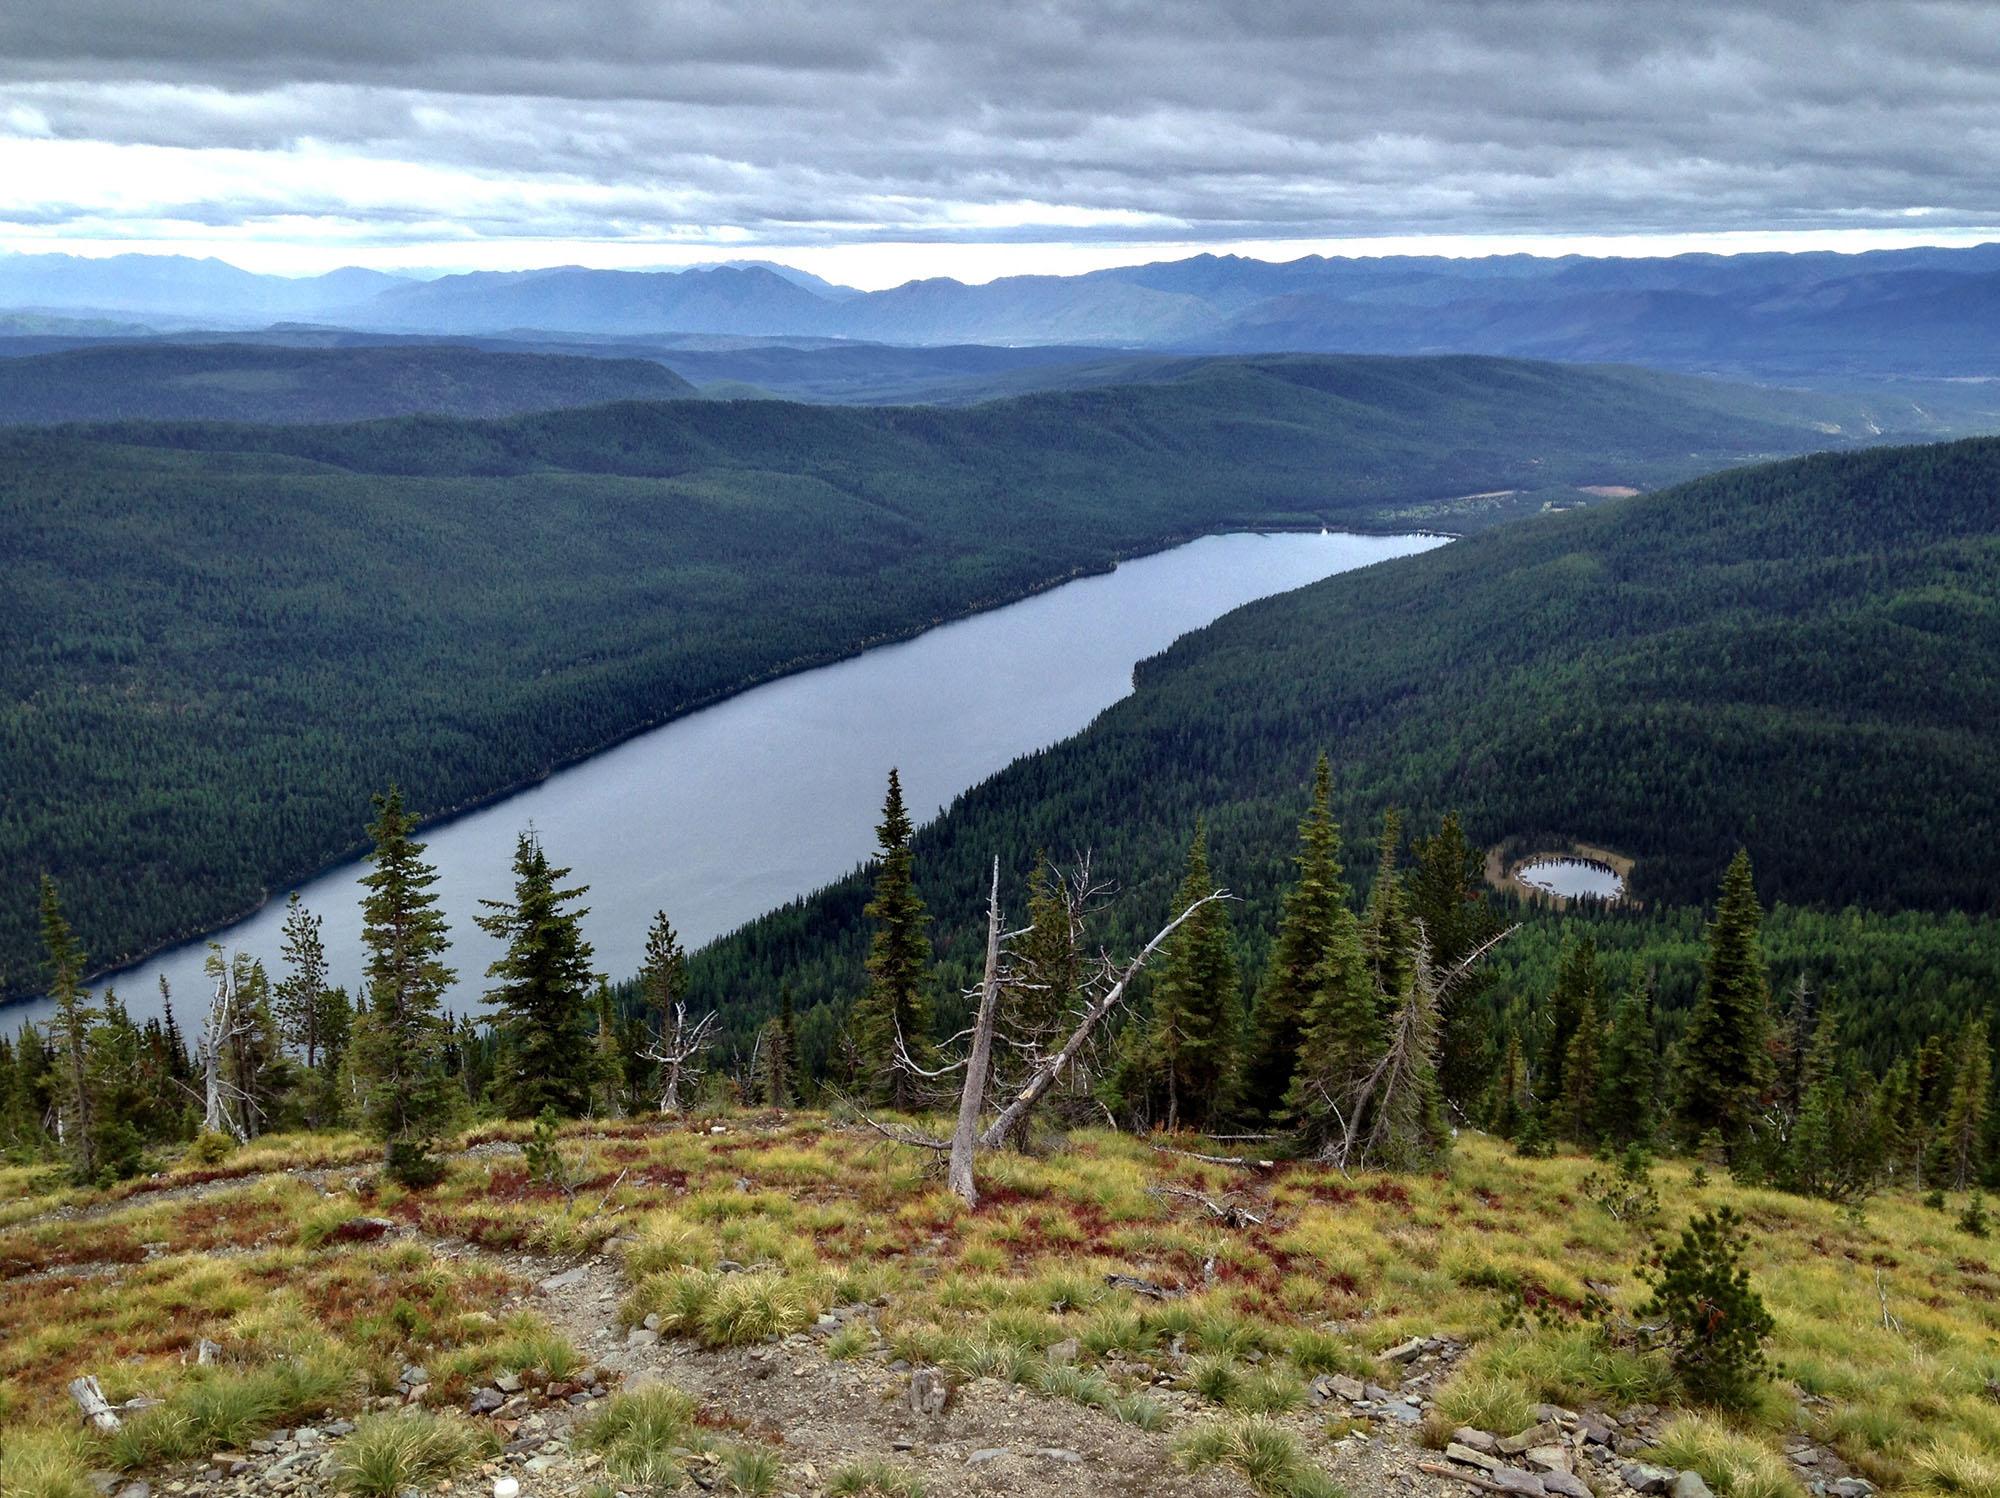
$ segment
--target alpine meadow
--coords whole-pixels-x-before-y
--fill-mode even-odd
[[[0,1498],[1068,1498],[2000,1498],[2000,57],[1979,0],[1581,8],[1558,3],[992,8],[588,0],[535,13],[485,0],[369,8],[80,0],[0,15]]]

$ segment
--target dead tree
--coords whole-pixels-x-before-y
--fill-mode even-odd
[[[212,943],[204,966],[217,985],[204,1021],[198,1052],[203,1070],[204,1131],[229,1134],[242,1144],[249,1138],[248,1124],[239,1122],[231,1101],[240,1103],[247,1112],[252,1103],[247,1092],[224,1075],[224,1055],[236,1054],[239,1042],[251,1025],[241,1006],[235,965],[225,958],[220,945]]]
[[[662,1069],[662,1089],[658,1109],[661,1113],[676,1114],[682,1111],[681,1090],[683,1084],[697,1082],[703,1073],[698,1060],[713,1045],[716,1016],[712,1011],[690,1026],[684,1002],[676,1001],[673,1006],[671,1035],[657,1036],[641,1053],[644,1058],[659,1063]]]
[[[980,1000],[960,1098],[957,1122],[949,1158],[948,1185],[969,1207],[976,1204],[978,1195],[974,1177],[973,1159],[977,1143],[978,1122],[991,1063],[994,1028],[1000,990],[1001,929],[999,899],[999,859],[994,858],[988,912],[986,958]]]
[[[1208,903],[1231,898],[1226,891],[1217,890],[1192,903],[1158,932],[1112,980],[1113,967],[1108,958],[1101,959],[1099,972],[1079,1020],[1066,1041],[1054,1054],[1043,1059],[1023,1086],[979,1139],[980,1145],[991,1148],[1005,1144],[1018,1133],[1035,1107],[1043,1100],[1075,1059],[1086,1051],[1100,1027],[1125,998],[1145,963],[1181,925]]]

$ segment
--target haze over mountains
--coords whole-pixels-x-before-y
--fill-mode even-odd
[[[1987,376],[2000,319],[2000,245],[1973,248],[1655,258],[1534,257],[1329,259],[1311,256],[1283,263],[1216,255],[1076,275],[1007,277],[979,286],[938,278],[862,293],[783,267],[746,263],[672,272],[569,269],[469,273],[419,281],[352,269],[300,281],[251,274],[217,262],[137,255],[94,261],[58,256],[0,256],[0,309],[57,317],[154,319],[161,326],[258,327],[285,320],[409,334],[492,335],[526,330],[620,337],[678,334],[859,340],[891,344],[1061,344],[1180,351],[1475,352],[1593,362],[1616,361],[1771,378],[1840,376]]]

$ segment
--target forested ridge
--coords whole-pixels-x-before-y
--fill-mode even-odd
[[[773,403],[632,403],[483,422],[423,417],[336,427],[138,423],[0,433],[0,515],[10,560],[0,744],[0,989],[18,993],[34,983],[31,894],[37,874],[55,874],[74,907],[84,948],[105,962],[198,930],[254,903],[264,888],[350,852],[369,792],[397,780],[424,815],[464,805],[753,682],[842,655],[1197,532],[1255,524],[1394,525],[1452,512],[1448,497],[1495,489],[1650,481],[1827,440],[1802,417],[1738,417],[1731,389],[1640,373],[1477,359],[1286,359],[1198,362],[1171,382],[1027,397],[964,410],[819,408]]]
[[[1124,886],[1103,920],[1115,946],[1151,928],[1167,908],[1181,845],[1202,817],[1217,880],[1243,899],[1237,952],[1248,977],[1261,971],[1314,754],[1327,750],[1357,885],[1372,867],[1372,828],[1390,805],[1421,831],[1456,810],[1475,845],[1589,842],[1636,857],[1632,888],[1644,908],[1568,918],[1602,925],[1607,964],[1620,982],[1650,971],[1665,1015],[1692,1001],[1702,907],[1738,845],[1755,852],[1783,981],[1804,972],[1863,1003],[1850,1035],[1877,1059],[1988,1004],[2000,971],[2000,857],[1990,835],[2000,816],[2000,441],[1977,441],[1816,457],[1722,474],[1659,493],[1483,532],[1446,548],[1253,604],[1188,637],[1138,670],[1138,690],[1077,738],[1021,761],[966,795],[915,839],[920,881],[936,914],[946,1008],[969,973],[989,860],[1015,871],[1091,849],[1096,869]],[[690,987],[704,1005],[791,984],[812,1034],[824,1037],[861,981],[863,883],[858,877],[760,920],[691,959]],[[1542,916],[1493,959],[1529,993],[1551,977],[1564,928]]]
[[[676,399],[693,393],[687,381],[654,361],[488,351],[443,345],[307,349],[224,344],[143,343],[86,348],[0,360],[0,425],[144,419],[276,422],[348,422],[421,413],[466,417],[490,417],[629,399]]]

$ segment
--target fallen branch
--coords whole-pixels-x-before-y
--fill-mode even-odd
[[[1201,1193],[1183,1188],[1168,1186],[1149,1187],[1149,1194],[1193,1201],[1201,1205],[1213,1216],[1231,1228],[1262,1226],[1264,1219],[1234,1202],[1219,1202]]]
[[[1254,1159],[1249,1157],[1216,1155],[1184,1150],[1162,1145],[1154,1144],[1150,1148],[1161,1153],[1210,1164],[1261,1170],[1273,1169],[1276,1162],[1268,1159]]]
[[[877,1121],[857,1109],[856,1116],[860,1121],[893,1143],[947,1153],[952,1149],[951,1141],[942,1141],[907,1131],[892,1128]]]
[[[1105,1282],[1111,1287],[1125,1289],[1133,1293],[1160,1300],[1176,1298],[1185,1292],[1167,1288],[1142,1279],[1120,1273],[1112,1273],[1105,1276]]]
[[[1484,1476],[1442,1463],[1432,1462],[1420,1462],[1417,1469],[1431,1475],[1452,1478],[1483,1490],[1494,1492],[1508,1492],[1512,1490]]]

